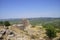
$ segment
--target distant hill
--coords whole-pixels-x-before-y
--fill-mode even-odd
[[[42,17],[38,18],[27,18],[30,22],[30,23],[34,25],[37,24],[50,23],[48,22],[60,21],[60,18],[51,18],[45,17]],[[22,20],[18,18],[14,19],[0,19],[0,21],[8,21],[12,24],[17,23],[21,23]]]

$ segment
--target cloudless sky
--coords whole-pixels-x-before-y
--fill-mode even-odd
[[[14,18],[25,18],[38,17],[60,17],[60,0],[0,0],[0,19]]]

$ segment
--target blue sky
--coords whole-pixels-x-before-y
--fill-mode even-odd
[[[0,0],[0,19],[14,18],[25,18],[38,17],[60,17],[60,0]]]

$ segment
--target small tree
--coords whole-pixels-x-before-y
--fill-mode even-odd
[[[34,26],[36,25],[32,25],[32,28],[36,27]]]
[[[48,28],[46,30],[46,34],[49,38],[51,40],[55,37],[56,37],[56,32],[54,27],[50,25],[48,25]]]
[[[0,21],[0,25],[3,25],[3,21]]]
[[[7,28],[7,30],[9,25],[10,27],[10,25],[9,21],[5,21],[4,24]]]

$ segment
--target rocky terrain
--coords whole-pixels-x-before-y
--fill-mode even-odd
[[[47,37],[45,33],[46,31],[44,30],[46,29],[41,26],[32,27],[28,27],[24,30],[19,29],[19,28],[14,26],[13,28],[11,25],[9,29],[2,28],[2,25],[0,28],[0,40],[48,40]],[[59,37],[54,38],[54,40],[58,40],[56,39],[60,38],[60,35],[60,34],[58,35]]]
[[[44,30],[41,28],[36,27],[38,28],[27,28],[24,30],[22,30],[16,27],[12,27],[11,25],[10,29],[6,29],[4,28],[2,29],[1,27],[0,32],[0,39],[3,40],[44,40],[46,39],[42,39],[46,36],[45,34],[45,30]],[[42,31],[43,31],[43,32],[42,33]]]

